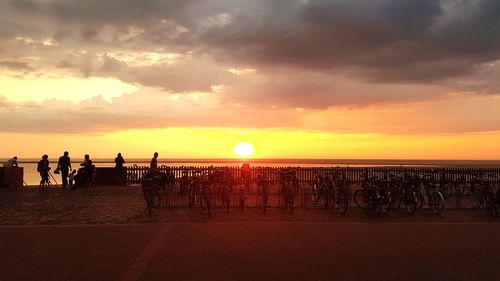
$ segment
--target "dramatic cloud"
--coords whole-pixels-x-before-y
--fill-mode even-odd
[[[53,99],[40,102],[23,102],[19,103],[11,102],[7,98],[0,96],[0,119],[4,121],[0,122],[0,132],[62,133],[103,133],[136,128],[146,129],[172,127],[204,127],[289,128],[295,127],[298,119],[302,116],[300,112],[278,109],[259,110],[249,107],[243,107],[236,104],[220,106],[217,96],[207,93],[201,93],[182,95],[164,95],[151,88],[146,91],[133,93],[113,98],[109,101],[100,96],[78,102],[68,101],[60,101]],[[265,116],[265,118],[256,118],[256,116]]]
[[[78,102],[50,100],[42,102],[30,102],[14,103],[0,95],[0,132],[59,133],[86,134],[114,132],[133,128],[138,129],[152,129],[174,127],[246,128],[256,129],[308,130],[325,132],[332,131],[346,133],[377,133],[407,135],[412,134],[460,133],[488,131],[500,131],[500,117],[497,112],[500,107],[500,99],[489,96],[482,96],[467,94],[456,94],[455,99],[445,98],[438,101],[395,105],[369,105],[362,107],[338,107],[325,110],[315,110],[300,108],[290,109],[278,105],[262,109],[236,104],[221,104],[216,96],[212,94],[164,95],[150,88],[147,92],[138,92],[113,98],[108,101],[99,96]]]
[[[311,0],[297,9],[296,13],[284,24],[278,19],[276,23],[272,17],[264,19],[254,15],[236,17],[232,24],[211,28],[204,36],[204,40],[218,51],[219,56],[249,64],[256,64],[270,66],[280,65],[288,67],[303,68],[330,73],[345,73],[369,80],[389,82],[428,82],[472,73],[475,66],[499,58],[500,35],[500,4],[490,1],[476,1],[471,5],[467,1],[443,2],[431,0],[415,1],[410,0],[394,1],[360,1],[356,0],[338,1]]]
[[[471,112],[480,113],[483,105],[500,93],[498,78],[500,68],[500,2],[487,0],[381,0],[373,1],[351,0],[124,0],[93,0],[81,1],[59,0],[7,0],[0,3],[0,68],[5,75],[18,79],[19,85],[35,76],[47,79],[35,93],[19,92],[25,97],[13,99],[3,81],[1,94],[10,98],[1,100],[2,131],[18,130],[20,124],[31,124],[29,128],[53,131],[104,131],[136,127],[187,126],[282,127],[319,128],[326,130],[370,130],[363,126],[317,126],[320,115],[327,124],[336,117],[329,114],[352,108],[359,116],[349,114],[348,122],[359,123],[368,111],[360,112],[374,106],[383,111],[399,106],[427,105],[417,113],[436,118],[432,129],[420,128],[424,123],[413,126],[395,125],[393,130],[376,127],[383,131],[445,132],[459,130],[448,125],[457,103],[442,103],[459,99],[449,93],[491,94],[475,104]],[[126,90],[121,97],[103,83],[103,89],[87,96],[80,93],[77,100],[71,99],[72,86],[53,86],[60,77],[72,77],[76,79],[115,79],[139,90],[132,94]],[[483,118],[481,124],[472,122],[463,131],[499,129]],[[62,116],[76,125],[45,126],[57,122]],[[29,97],[37,101],[37,116],[26,101]],[[122,122],[126,115],[136,116],[133,121]],[[446,112],[447,116],[431,113],[430,109]],[[6,117],[16,112],[21,116],[18,120]],[[194,102],[194,97],[209,97],[200,102]],[[253,118],[257,113],[270,118]],[[439,104],[445,108],[435,108],[432,104]]]

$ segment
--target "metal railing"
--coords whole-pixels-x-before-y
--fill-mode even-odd
[[[268,207],[283,207],[283,199],[281,194],[280,171],[287,169],[294,170],[299,186],[299,191],[296,197],[296,206],[304,208],[323,208],[322,204],[312,205],[312,187],[317,176],[322,173],[333,173],[340,174],[351,182],[351,192],[357,189],[363,176],[371,177],[375,176],[380,180],[389,180],[392,175],[403,175],[411,177],[420,176],[432,177],[436,181],[442,181],[449,182],[461,179],[469,183],[478,175],[485,175],[500,178],[500,168],[424,168],[402,167],[371,167],[367,168],[361,167],[252,167],[245,169],[237,166],[227,167],[201,166],[162,166],[157,170],[173,175],[175,182],[172,192],[162,194],[162,205],[170,207],[189,207],[189,201],[186,190],[182,190],[181,180],[188,181],[194,177],[212,171],[223,171],[231,175],[240,186],[244,176],[248,184],[246,207],[257,207],[261,205],[257,182],[259,175],[265,174],[270,183]],[[150,169],[146,166],[126,167],[127,184],[133,186],[139,186],[143,177]],[[218,192],[214,189],[212,199],[212,207],[222,207],[222,201]],[[238,203],[238,186],[235,186],[231,194],[231,204],[236,207]],[[456,208],[455,200],[448,199],[445,204],[445,208]],[[461,207],[471,207],[466,204],[461,203]]]

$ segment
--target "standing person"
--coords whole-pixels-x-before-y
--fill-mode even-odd
[[[62,182],[62,188],[65,190],[68,184],[68,176],[69,172],[72,168],[71,167],[71,162],[68,151],[65,151],[63,156],[59,157],[57,169],[61,172]]]
[[[156,171],[158,167],[157,163],[158,153],[159,152],[155,152],[150,164],[150,170]]]
[[[123,184],[122,181],[123,165],[125,162],[124,158],[122,157],[121,153],[118,153],[117,157],[115,159],[115,181],[114,179],[115,184],[121,185]]]
[[[82,164],[81,165],[84,169],[86,182],[90,188],[91,185],[92,187],[93,185],[93,177],[94,167],[90,158],[88,154],[87,153],[84,157],[84,160]]]
[[[14,157],[10,159],[3,164],[3,167],[18,167],[18,163],[17,161],[18,159],[15,155]]]
[[[49,172],[50,168],[49,166],[48,155],[43,155],[41,160],[38,162],[37,171],[40,173],[41,179],[39,186],[40,189],[42,189],[46,186],[45,185],[49,183]]]

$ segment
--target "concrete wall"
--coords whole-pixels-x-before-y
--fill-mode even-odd
[[[105,167],[107,168],[101,167],[96,167],[96,171],[95,182],[96,185],[114,185],[115,183],[115,168],[113,167]],[[122,182],[124,186],[126,183],[126,169],[124,168],[122,172],[122,178],[121,182]]]
[[[23,186],[23,179],[24,171],[23,167],[0,167],[0,186],[2,187],[19,188]]]

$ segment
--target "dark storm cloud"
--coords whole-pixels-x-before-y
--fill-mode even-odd
[[[274,23],[272,18],[267,19],[253,18],[244,16],[237,18],[233,24],[221,27],[215,27],[205,34],[204,40],[214,48],[219,56],[231,61],[239,61],[244,64],[275,65],[337,73],[346,73],[377,81],[390,82],[427,82],[471,73],[477,64],[500,59],[500,1],[447,1],[423,0],[377,1],[341,0],[335,1],[311,0],[298,9],[286,26]]]
[[[273,1],[171,0],[166,1],[154,0],[137,1],[133,0],[81,1],[54,0],[50,1],[11,0],[8,7],[23,16],[59,24],[53,34],[65,39],[70,33],[84,41],[97,41],[102,28],[106,26],[114,27],[116,38],[125,26],[133,26],[145,31],[127,43],[135,42],[134,47],[150,48],[165,47],[172,51],[191,52],[209,55],[227,64],[238,64],[256,67],[287,67],[358,76],[372,81],[393,82],[428,82],[472,73],[476,65],[500,58],[500,2],[485,0],[472,1],[454,0],[380,0],[376,1],[346,0]],[[114,42],[101,42],[104,48],[116,47],[124,43],[115,38]],[[214,19],[223,14],[228,18],[224,24],[213,24]]]
[[[459,1],[454,6],[454,15],[437,27],[436,37],[439,36],[440,47],[447,48],[465,55],[472,55],[483,56],[493,54],[497,59],[500,52],[500,1],[483,0],[479,1]]]
[[[26,46],[15,51],[4,48],[0,61],[9,61],[13,58],[28,57],[35,53],[41,63],[88,76],[115,77],[129,83],[158,87],[168,92],[210,91],[212,86],[224,84],[225,91],[221,93],[222,101],[260,105],[280,104],[292,107],[323,108],[338,105],[412,101],[444,95],[446,89],[417,93],[415,85],[424,90],[427,84],[437,84],[451,88],[453,81],[474,77],[485,72],[483,65],[500,59],[500,1],[480,0],[475,1],[453,0],[257,0],[104,0],[71,1],[67,0],[8,0],[0,3],[0,38],[28,37],[39,42],[52,37],[60,45],[49,48]],[[144,52],[161,52],[178,54],[179,58],[170,63],[139,65],[105,55],[111,52],[128,54]],[[237,78],[225,70],[236,67],[257,69],[258,79],[245,76]],[[475,80],[472,86],[479,89],[489,89],[488,93],[499,93],[489,85],[494,78]],[[35,62],[29,61],[28,67],[41,68]],[[461,91],[456,84],[453,90]]]
[[[151,65],[131,67],[124,63],[105,54],[103,57],[103,63],[101,67],[94,72],[98,75],[107,75],[116,77],[125,82],[132,83],[139,81],[142,85],[147,86],[160,88],[166,91],[179,93],[180,92],[190,92],[194,91],[207,92],[212,91],[211,87],[220,84],[223,79],[221,77],[225,74],[225,70],[221,69],[216,65],[210,64],[194,59],[182,59],[173,64],[161,63]]]

